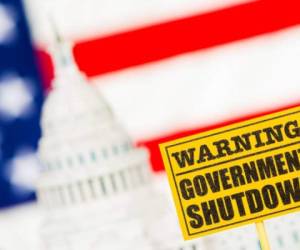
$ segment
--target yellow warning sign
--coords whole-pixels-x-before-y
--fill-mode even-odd
[[[246,224],[257,222],[276,216],[299,210],[300,206],[300,108],[298,107],[257,118],[179,139],[161,144],[160,148],[164,163],[167,172],[184,238],[189,239],[213,233]]]

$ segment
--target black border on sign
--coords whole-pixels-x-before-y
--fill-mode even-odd
[[[252,220],[261,218],[280,213],[284,211],[294,210],[295,209],[300,208],[300,205],[298,206],[287,209],[282,210],[264,215],[240,221],[209,229],[200,231],[194,233],[190,233],[189,228],[187,225],[186,217],[183,208],[182,202],[179,193],[175,175],[173,169],[170,159],[168,149],[172,147],[197,140],[206,138],[224,133],[233,131],[238,129],[247,127],[269,121],[284,117],[295,114],[300,113],[300,111],[299,110],[290,113],[259,121],[251,123],[241,126],[221,131],[201,137],[196,138],[181,142],[171,145],[166,146],[165,149],[172,174],[173,180],[175,184],[177,195],[179,199],[182,214],[184,218],[185,225],[189,236],[190,236],[211,231],[222,228]],[[185,175],[185,172],[181,173]],[[290,145],[285,145],[288,146]],[[277,148],[273,149],[274,150]]]

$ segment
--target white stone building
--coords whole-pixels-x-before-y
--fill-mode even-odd
[[[54,51],[55,71],[55,77],[53,87],[44,105],[42,119],[42,137],[39,144],[39,154],[44,167],[43,172],[37,186],[38,200],[44,210],[44,218],[41,230],[42,241],[45,249],[54,250],[62,249],[75,250],[99,249],[124,250],[143,249],[200,250],[201,241],[183,243],[175,213],[172,209],[171,201],[165,192],[166,188],[160,189],[155,185],[162,182],[154,182],[148,161],[148,153],[144,149],[134,147],[126,132],[115,118],[112,112],[98,91],[89,85],[84,75],[80,73],[75,64],[69,48],[58,42]]]

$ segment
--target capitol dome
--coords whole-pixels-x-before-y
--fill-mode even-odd
[[[47,98],[43,108],[41,124],[42,128],[42,137],[39,143],[39,154],[45,168],[38,184],[40,201],[54,207],[93,199],[100,200],[112,193],[127,190],[149,179],[148,156],[146,150],[134,148],[128,135],[115,119],[111,111],[102,96],[94,87],[89,85],[85,76],[78,70],[69,51],[62,61],[56,54],[56,72],[52,90]],[[75,198],[75,193],[79,193],[79,197]]]
[[[100,128],[112,122],[112,113],[108,106],[99,92],[87,84],[87,80],[85,76],[76,72],[77,70],[72,64],[65,68],[64,77],[57,76],[53,83],[54,87],[54,91],[51,91],[45,102],[43,109],[41,122],[43,130],[43,136],[58,136],[70,132],[74,133],[74,128],[78,128],[91,129]],[[74,126],[74,122],[77,122],[76,126]]]

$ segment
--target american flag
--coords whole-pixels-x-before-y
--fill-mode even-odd
[[[22,4],[19,0],[1,0],[0,3],[0,207],[4,207],[34,199],[34,189],[33,184],[39,170],[39,164],[36,156],[37,142],[40,135],[39,121],[43,95],[40,78],[37,69],[36,62],[28,28]]]
[[[295,0],[282,1],[218,0],[213,1],[203,0],[142,1],[138,0],[110,1],[87,0],[83,3],[79,0],[24,0],[33,35],[34,48],[37,49],[43,71],[44,93],[50,88],[50,81],[53,76],[51,62],[47,49],[51,43],[53,34],[49,19],[49,14],[55,19],[56,25],[63,37],[73,42],[75,58],[81,70],[86,73],[92,83],[99,88],[136,143],[148,147],[151,154],[152,167],[156,170],[163,170],[157,144],[165,140],[193,133],[208,127],[218,126],[218,124],[280,109],[300,103],[300,76],[299,72],[300,54],[300,3]],[[21,98],[12,98],[10,93],[5,99],[1,95],[0,102],[6,111],[1,113],[2,154],[1,163],[1,188],[3,204],[10,204],[14,202],[33,198],[32,185],[38,164],[34,153],[39,135],[38,123],[42,94],[29,37],[20,1],[2,1],[2,14],[5,25],[1,25],[1,37],[6,37],[1,44],[1,87],[25,92]],[[27,162],[30,167],[18,167],[20,162]],[[15,66],[9,67],[10,62]]]
[[[241,0],[181,0],[162,1],[158,0],[146,1],[135,0],[115,1],[105,1],[87,0],[84,4],[79,0],[56,0],[50,1],[26,0],[31,19],[35,39],[49,87],[52,74],[50,59],[45,50],[51,42],[51,28],[46,13],[52,14],[62,35],[74,43],[74,54],[80,69],[90,77],[91,82],[100,89],[137,144],[146,146],[150,150],[152,166],[156,170],[163,169],[157,144],[163,141],[194,133],[209,127],[214,127],[221,123],[242,119],[300,104],[300,76],[299,72],[300,54],[300,4],[297,0],[279,1],[263,0],[259,1]]]

